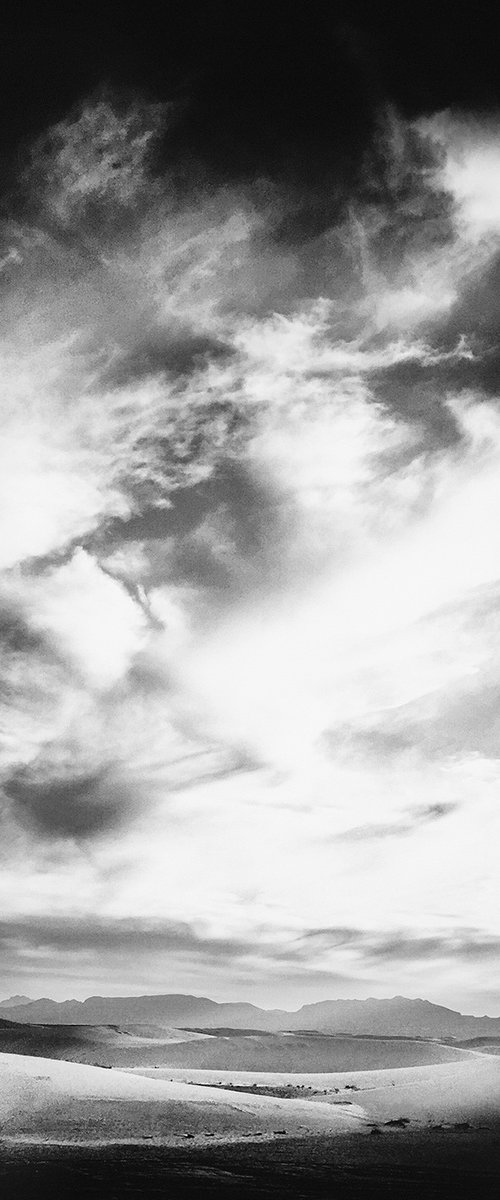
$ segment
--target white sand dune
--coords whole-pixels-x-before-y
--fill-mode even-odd
[[[3,1137],[64,1141],[133,1140],[150,1137],[167,1141],[186,1136],[208,1136],[228,1139],[246,1136],[283,1136],[283,1131],[295,1136],[309,1132],[345,1132],[359,1126],[365,1114],[357,1104],[343,1111],[326,1103],[313,1105],[303,1100],[289,1101],[242,1094],[159,1079],[62,1061],[14,1055],[0,1054],[0,1123]]]
[[[328,1103],[338,1106],[338,1102],[347,1098],[361,1106],[369,1120],[384,1121],[407,1117],[412,1121],[422,1123],[446,1123],[500,1119],[500,1058],[469,1052],[466,1058],[452,1063],[375,1070],[326,1073],[293,1073],[261,1072],[166,1069],[144,1071],[144,1076],[207,1085],[220,1084],[250,1088],[254,1085],[279,1088],[291,1083],[296,1088],[311,1088],[322,1095],[312,1097],[309,1104]]]
[[[5,1023],[0,1020],[0,1052],[65,1059],[69,1061],[83,1062],[89,1065],[121,1066],[153,1064],[157,1058],[164,1062],[168,1047],[215,1040],[208,1034],[165,1026],[133,1024],[124,1026],[100,1025],[32,1025],[13,1023]]]
[[[186,1137],[231,1140],[248,1137],[301,1136],[310,1133],[344,1133],[369,1129],[370,1124],[407,1118],[414,1125],[500,1122],[500,1058],[471,1052],[467,1058],[453,1063],[369,1071],[293,1074],[292,1078],[277,1072],[229,1072],[177,1069],[123,1071],[24,1055],[0,1054],[0,1129],[2,1138],[79,1142],[92,1141],[136,1141],[146,1138],[170,1143]],[[228,1090],[230,1085],[251,1088],[253,1084],[279,1088],[290,1083],[314,1090],[299,1098],[281,1098]],[[212,1086],[222,1081],[226,1087]]]

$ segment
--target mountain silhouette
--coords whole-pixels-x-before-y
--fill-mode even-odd
[[[353,1000],[349,999],[327,1000],[304,1005],[298,1010],[264,1009],[248,1003],[218,1003],[208,998],[181,994],[114,997],[94,996],[82,1001],[72,999],[60,1002],[48,998],[22,1003],[22,996],[1,1004],[3,1018],[20,1022],[39,1024],[96,1024],[151,1023],[173,1027],[214,1029],[224,1027],[249,1030],[275,1031],[298,1030],[357,1035],[466,1039],[484,1036],[500,1036],[500,1017],[462,1015],[458,1012],[422,999],[411,999],[401,996],[384,999]]]

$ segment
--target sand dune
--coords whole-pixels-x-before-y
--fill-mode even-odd
[[[453,1061],[467,1056],[468,1051],[435,1042],[404,1039],[361,1038],[298,1033],[242,1033],[236,1030],[218,1031],[192,1031],[153,1025],[29,1025],[0,1022],[0,1051],[61,1059],[93,1065],[119,1067],[163,1067],[199,1069],[297,1072],[302,1071],[318,1072],[388,1068]]]
[[[95,1065],[111,1066],[146,1065],[169,1061],[168,1049],[178,1043],[202,1042],[211,1039],[208,1033],[180,1030],[174,1027],[132,1024],[127,1026],[99,1025],[30,1025],[0,1020],[0,1051],[6,1053],[27,1054],[35,1057],[44,1056]]]
[[[285,1072],[310,1071],[317,1072],[373,1069],[395,1067],[405,1067],[454,1061],[467,1056],[467,1051],[436,1042],[402,1039],[361,1038],[298,1033],[256,1034],[241,1036],[232,1031],[230,1036],[216,1036],[195,1042],[171,1044],[156,1058],[156,1065],[222,1070],[275,1071]],[[130,1065],[141,1065],[137,1062]]]
[[[408,1116],[412,1122],[429,1123],[500,1120],[500,1058],[469,1052],[465,1057],[455,1062],[380,1070],[316,1073],[304,1072],[290,1074],[273,1072],[227,1072],[189,1069],[146,1071],[145,1075],[207,1085],[220,1084],[241,1087],[279,1087],[292,1083],[297,1091],[302,1087],[316,1093],[309,1102],[313,1104],[327,1102],[337,1107],[340,1100],[350,1099],[362,1108],[368,1120],[382,1122]]]
[[[445,1124],[491,1124],[500,1122],[500,1058],[465,1050],[462,1057],[453,1062],[363,1071],[333,1072],[219,1071],[182,1068],[115,1070],[23,1054],[0,1054],[0,1117],[2,1138],[76,1143],[154,1140],[163,1144],[176,1144],[185,1138],[229,1141],[246,1137],[262,1138],[357,1132],[368,1132],[374,1123],[383,1128],[387,1122],[407,1119],[412,1128]],[[255,1094],[255,1087],[282,1088],[286,1085],[293,1098]],[[231,1091],[230,1085],[249,1091]]]
[[[356,1105],[344,1110],[325,1103],[312,1105],[304,1100],[286,1101],[195,1086],[177,1081],[173,1083],[85,1065],[26,1056],[0,1054],[0,1118],[3,1137],[77,1142],[94,1141],[133,1141],[148,1137],[166,1142],[191,1136],[230,1139],[247,1136],[282,1137],[285,1130],[288,1135],[299,1136],[308,1133],[336,1133],[359,1128],[364,1112]]]

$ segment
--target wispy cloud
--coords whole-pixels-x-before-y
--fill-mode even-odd
[[[381,839],[404,836],[412,833],[421,825],[438,820],[453,812],[456,806],[451,803],[435,803],[402,815],[401,819],[391,822],[366,824],[347,829],[336,835],[336,840],[340,842],[359,841],[374,839]]]

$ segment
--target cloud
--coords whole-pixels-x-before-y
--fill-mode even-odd
[[[338,726],[325,734],[324,741],[330,752],[342,756],[355,753],[365,755],[369,760],[390,761],[406,756],[432,761],[446,761],[476,755],[495,760],[499,757],[499,702],[497,684],[491,681],[491,671],[483,671],[480,683],[465,680],[454,684],[452,689],[440,690],[403,705],[364,717],[357,726]]]
[[[306,930],[298,940],[306,955],[323,954],[345,947],[369,965],[382,961],[389,963],[406,962],[410,963],[458,958],[467,961],[500,960],[500,936],[490,935],[478,928],[464,929],[451,928],[444,932],[427,935],[417,929],[383,931],[342,928],[324,928]]]
[[[104,373],[103,383],[108,386],[123,387],[128,383],[158,376],[190,376],[203,369],[210,361],[222,359],[235,353],[232,347],[208,334],[198,334],[190,329],[174,328],[168,329],[152,329],[142,343],[140,342],[131,349],[115,356]]]
[[[485,935],[476,929],[470,932],[459,932],[444,937],[434,936],[427,937],[421,936],[407,937],[400,935],[383,938],[369,946],[365,953],[367,958],[390,962],[409,961],[421,961],[437,959],[455,958],[478,963],[490,960],[498,960],[500,956],[500,938],[495,935]]]
[[[3,922],[0,928],[0,938],[8,945],[20,941],[25,947],[57,949],[70,955],[81,950],[104,951],[111,955],[127,952],[140,955],[155,952],[186,954],[198,954],[203,958],[230,958],[251,952],[255,947],[230,939],[204,937],[196,932],[186,923],[177,923],[170,921],[152,922],[124,920],[100,920],[94,917],[83,919],[67,917],[63,918]]]
[[[35,958],[50,952],[69,957],[84,954],[104,955],[110,966],[121,954],[140,960],[154,954],[171,955],[176,959],[216,965],[252,962],[272,975],[273,965],[279,963],[282,970],[296,977],[311,971],[313,977],[336,978],[335,966],[328,967],[326,960],[346,950],[349,963],[354,971],[356,958],[368,965],[383,962],[391,963],[459,959],[479,962],[500,959],[500,938],[477,929],[452,929],[445,934],[429,935],[409,930],[384,931],[336,928],[306,930],[299,938],[269,936],[269,931],[258,937],[255,930],[243,937],[214,936],[206,929],[191,923],[165,919],[101,918],[93,914],[38,917],[29,914],[20,919],[7,919],[0,922],[0,940],[7,954],[21,951]],[[352,977],[339,971],[338,980]]]
[[[265,936],[228,937],[211,936],[209,932],[190,923],[164,919],[158,920],[102,918],[89,914],[84,917],[76,916],[39,918],[27,915],[23,920],[9,919],[0,922],[0,941],[7,953],[21,948],[23,952],[42,955],[48,951],[70,956],[86,953],[103,954],[110,963],[118,956],[125,954],[139,959],[154,954],[171,955],[181,960],[185,958],[201,963],[214,964],[252,961],[270,968],[273,962],[281,962],[283,969],[292,969],[297,975],[307,969],[307,964],[300,961],[303,956],[292,941],[269,937],[269,930]]]
[[[95,219],[114,210],[115,214],[139,202],[142,190],[154,186],[148,169],[152,148],[166,122],[165,105],[141,103],[136,98],[133,104],[119,103],[116,96],[110,97],[103,93],[84,105],[73,115],[53,126],[32,147],[26,181],[30,194],[42,199],[49,212],[65,227],[91,214]]]
[[[52,923],[78,881],[75,942],[85,953],[83,915],[101,912],[93,933],[132,957],[141,938],[151,956],[161,943],[210,963],[261,961],[286,963],[292,979],[314,971],[340,978],[371,959],[390,964],[390,938],[415,943],[417,962],[430,960],[449,935],[440,925],[440,904],[463,929],[486,904],[489,916],[477,945],[498,936],[492,889],[481,873],[494,841],[497,764],[499,412],[496,401],[494,296],[498,259],[495,146],[489,123],[469,125],[447,113],[411,123],[386,110],[356,189],[324,203],[280,174],[224,186],[191,164],[182,179],[174,167],[175,113],[150,102],[105,94],[92,97],[37,141],[2,232],[2,504],[0,597],[5,652],[0,681],[6,704],[6,736],[0,762],[6,836],[27,897],[37,893]],[[353,931],[352,939],[322,947],[335,962],[310,960],[292,941],[303,929]],[[18,919],[13,866],[1,893],[14,922]],[[468,963],[463,934],[457,957]],[[200,911],[209,929],[197,934]]]
[[[361,978],[366,986],[366,972],[399,966],[413,968],[419,964],[434,964],[435,969],[449,961],[494,966],[500,959],[500,939],[476,929],[450,931],[444,935],[426,935],[416,931],[310,930],[298,939],[214,936],[209,932],[190,923],[164,919],[154,921],[134,918],[107,920],[88,913],[86,916],[46,917],[25,916],[21,919],[5,919],[0,922],[0,943],[8,967],[19,958],[19,976],[30,974],[35,980],[38,972],[51,971],[50,962],[55,962],[61,975],[84,976],[98,963],[109,972],[108,981],[113,987],[124,958],[131,963],[134,980],[142,981],[144,967],[153,955],[159,964],[169,961],[169,971],[185,972],[185,978],[194,978],[188,973],[205,970],[217,978],[230,968],[236,978],[246,979],[246,972],[253,970],[262,981],[271,980],[278,965],[288,984],[310,987],[327,986],[344,990]],[[373,976],[371,982],[379,992],[380,984]]]
[[[498,188],[500,161],[498,148],[496,116],[483,118],[467,114],[458,117],[449,111],[419,121],[419,126],[442,151],[442,182],[447,193],[453,197],[456,223],[464,236],[478,242],[484,237],[492,238],[500,233],[500,210],[498,202]]]
[[[32,575],[25,603],[29,608],[31,625],[57,641],[61,651],[71,660],[92,686],[108,688],[124,677],[131,662],[144,646],[147,634],[147,624],[142,610],[119,581],[106,574],[89,554],[79,548],[70,560],[57,567],[48,569],[37,579]]]
[[[398,417],[421,432],[423,447],[435,452],[439,446],[452,446],[461,439],[462,433],[459,422],[447,400],[447,391],[454,391],[459,387],[469,390],[475,372],[478,378],[478,368],[466,354],[454,356],[453,361],[435,362],[416,359],[394,364],[373,374],[371,381],[374,395],[377,401]]]
[[[126,817],[127,808],[125,787],[117,780],[113,785],[106,771],[87,776],[73,776],[69,773],[44,782],[40,771],[35,773],[32,768],[30,774],[21,772],[5,783],[4,788],[6,796],[14,802],[17,815],[30,827],[46,836],[88,838],[107,831]]]
[[[383,839],[408,835],[418,830],[422,825],[439,820],[455,811],[457,806],[452,803],[435,803],[412,811],[398,820],[391,822],[366,824],[345,830],[334,836],[338,842],[354,842],[375,839]]]

